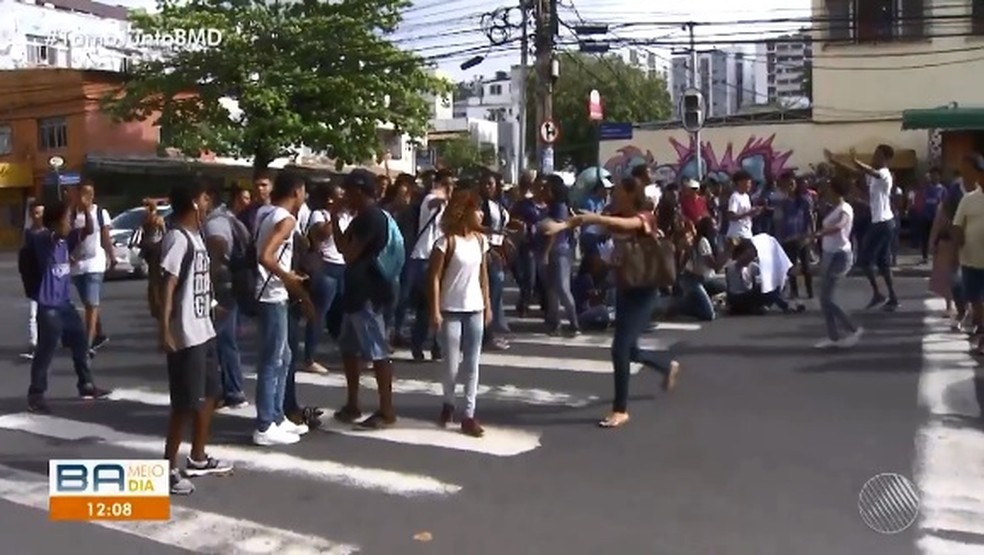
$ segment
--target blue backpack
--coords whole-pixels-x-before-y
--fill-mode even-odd
[[[387,220],[387,241],[385,246],[378,254],[375,261],[376,266],[384,280],[388,282],[394,282],[399,279],[405,262],[405,246],[403,236],[394,218],[388,212],[384,211],[383,212]]]

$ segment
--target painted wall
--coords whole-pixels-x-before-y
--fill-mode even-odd
[[[984,68],[984,59],[979,48],[984,46],[984,37],[939,37],[939,35],[969,34],[971,30],[971,1],[926,0],[927,17],[950,16],[965,16],[965,19],[928,19],[926,25],[926,34],[938,38],[876,44],[816,43],[814,50],[813,81],[813,108],[815,121],[839,121],[872,117],[898,116],[905,109],[937,107],[955,101],[964,106],[984,105],[979,92]],[[824,0],[812,0],[814,17],[828,17]],[[817,31],[821,38],[825,38],[826,31]]]
[[[702,133],[701,154],[708,175],[722,177],[741,169],[748,170],[759,184],[769,176],[777,176],[784,170],[809,171],[810,166],[824,161],[824,148],[836,153],[847,153],[852,147],[860,153],[871,153],[879,143],[887,143],[898,149],[913,149],[918,159],[923,160],[928,147],[928,137],[926,131],[902,131],[898,121],[821,124],[811,122],[707,128]],[[695,147],[688,132],[680,129],[646,131],[637,129],[631,141],[606,141],[601,144],[601,157],[607,169],[618,177],[640,163],[648,164],[657,178],[669,181],[696,175]]]

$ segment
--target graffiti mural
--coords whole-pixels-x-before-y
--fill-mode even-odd
[[[797,169],[787,164],[793,154],[793,150],[781,151],[774,146],[775,133],[767,138],[763,139],[751,136],[740,150],[735,149],[731,142],[726,145],[722,154],[718,155],[710,142],[703,143],[701,147],[702,163],[706,175],[722,180],[727,180],[728,176],[741,169],[750,173],[757,185],[763,185],[767,179],[777,177],[784,171]],[[625,175],[634,167],[641,164],[649,166],[654,177],[668,182],[695,177],[697,173],[696,146],[692,138],[688,144],[684,144],[671,137],[669,141],[675,152],[675,160],[657,160],[650,151],[644,152],[637,147],[631,145],[618,150],[618,154],[610,158],[605,164],[605,168],[615,175]]]

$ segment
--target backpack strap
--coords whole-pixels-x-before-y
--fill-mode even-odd
[[[442,273],[440,277],[439,284],[443,284],[444,277],[447,271],[450,262],[453,257],[456,244],[454,235],[445,235],[446,241],[445,251],[443,257]]]
[[[179,291],[185,284],[191,271],[191,267],[194,261],[196,248],[192,235],[185,229],[181,227],[176,227],[175,230],[183,235],[187,243],[187,248],[177,278],[177,282],[175,287],[175,291]]]
[[[260,230],[263,222],[273,215],[275,209],[266,215],[259,221],[257,223],[254,239],[254,244],[256,249],[257,259],[257,264],[260,264],[259,257],[260,257],[258,241]],[[267,272],[268,274],[261,287],[255,296],[255,300],[259,301],[273,277],[273,272]],[[277,264],[279,265],[290,244],[290,239],[281,248],[279,255],[277,257]],[[272,229],[271,231],[271,238],[272,236]]]
[[[434,213],[427,222],[424,227],[418,230],[416,237],[411,247],[407,252],[407,256],[410,256],[415,249],[423,235],[435,222],[439,216],[443,214],[445,206],[442,204]]]

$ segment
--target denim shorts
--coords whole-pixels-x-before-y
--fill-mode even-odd
[[[889,270],[892,266],[892,254],[895,237],[896,223],[894,219],[883,222],[872,223],[864,235],[857,255],[856,266],[863,268],[876,267],[880,270]]]
[[[100,272],[93,272],[72,276],[72,280],[78,292],[81,302],[86,306],[96,307],[100,305],[101,293],[101,289],[103,282],[104,274]]]
[[[984,301],[984,268],[977,268],[966,266],[961,266],[961,274],[964,298],[966,302],[974,303]]]
[[[367,303],[360,311],[343,314],[338,340],[339,349],[343,356],[356,357],[363,361],[389,360],[389,348],[387,339],[386,328],[382,311],[376,309],[371,303]]]

